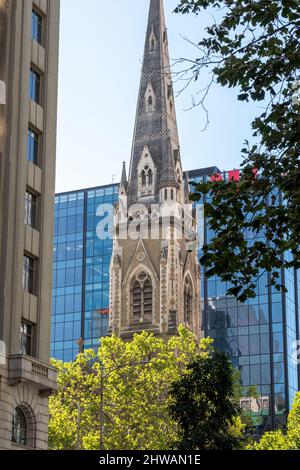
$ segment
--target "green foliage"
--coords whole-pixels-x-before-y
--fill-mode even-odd
[[[247,142],[242,150],[243,170],[240,182],[230,182],[219,181],[196,185],[194,199],[204,201],[210,228],[215,231],[215,237],[205,249],[202,263],[207,265],[207,277],[217,275],[223,280],[231,282],[232,286],[228,293],[243,301],[255,296],[255,287],[263,272],[269,272],[268,284],[279,290],[285,290],[281,277],[281,267],[298,269],[300,265],[300,129],[299,104],[293,101],[295,80],[299,80],[300,54],[300,9],[298,0],[182,0],[175,12],[199,14],[204,9],[216,10],[215,23],[207,28],[207,37],[199,42],[199,56],[192,63],[190,71],[197,81],[203,69],[211,71],[214,81],[225,87],[237,88],[237,100],[258,102],[263,111],[252,123],[254,145]],[[254,244],[248,235],[255,235]],[[205,98],[209,90],[204,91]]]
[[[186,372],[180,380],[172,385],[170,393],[173,400],[170,406],[171,415],[180,424],[179,439],[175,445],[181,450],[227,450],[240,448],[242,443],[242,432],[244,427],[239,416],[240,411],[233,399],[234,391],[234,375],[232,366],[226,355],[218,352],[211,352],[207,354],[198,356],[195,362],[189,365]]]
[[[50,398],[50,412],[49,441],[51,449],[99,449],[101,363],[104,377],[103,393],[104,413],[104,449],[132,450],[139,449],[168,449],[171,442],[176,440],[178,429],[176,422],[170,417],[169,410],[170,401],[169,388],[171,383],[178,380],[185,371],[188,364],[196,358],[197,354],[204,357],[210,352],[212,340],[206,339],[199,343],[191,332],[183,327],[179,327],[179,335],[166,341],[144,332],[134,336],[133,340],[126,342],[116,337],[102,339],[98,354],[88,351],[78,356],[75,362],[67,364],[54,362],[59,371],[58,381],[59,387],[58,394]]]
[[[298,392],[295,400],[291,410],[289,414],[288,421],[287,429],[286,433],[281,430],[270,432],[265,433],[261,439],[259,443],[254,443],[248,447],[249,449],[260,450],[300,450],[300,392]]]

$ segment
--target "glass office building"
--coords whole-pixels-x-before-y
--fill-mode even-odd
[[[108,328],[109,304],[109,266],[112,249],[112,241],[109,237],[104,240],[100,240],[97,235],[97,228],[101,221],[108,218],[112,215],[112,208],[118,197],[118,185],[110,185],[97,188],[61,194],[55,197],[55,221],[53,271],[52,320],[51,349],[51,356],[64,361],[72,361],[79,352],[79,339],[84,339],[84,348],[99,347],[99,337],[105,336]]]
[[[229,286],[216,278],[206,278],[205,270],[202,266],[202,320],[203,334],[214,339],[216,348],[227,353],[235,366],[240,372],[245,393],[241,405],[252,413],[254,423],[260,431],[275,427],[285,420],[287,412],[299,387],[299,376],[294,357],[295,345],[299,337],[299,327],[300,315],[298,299],[300,292],[300,284],[296,273],[291,270],[282,270],[282,280],[288,289],[288,294],[282,294],[268,286],[268,273],[262,274],[257,285],[257,297],[244,304],[239,303],[235,298],[225,295]],[[53,357],[66,361],[74,360],[80,349],[79,338],[84,340],[84,348],[98,348],[100,337],[105,336],[108,328],[109,306],[109,266],[112,249],[112,238],[100,240],[97,235],[99,224],[106,218],[108,229],[111,223],[109,218],[114,204],[118,198],[118,184],[56,195],[55,204],[55,217],[52,324],[51,353]],[[190,180],[195,181],[207,180],[219,170],[215,167],[189,171]],[[238,179],[240,174],[237,170],[220,174],[223,178]],[[204,242],[208,241],[213,235],[204,221]]]
[[[288,288],[287,294],[283,294],[269,286],[269,273],[261,273],[256,289],[256,297],[242,304],[233,297],[228,297],[226,293],[230,286],[216,277],[207,278],[205,274],[205,268],[202,266],[202,323],[204,335],[214,338],[216,349],[226,352],[235,366],[240,371],[244,394],[242,401],[242,406],[250,411],[253,418],[253,423],[257,428],[261,432],[285,422],[287,413],[299,388],[299,373],[295,359],[295,350],[299,334],[299,323],[300,317],[298,300],[300,283],[296,272],[291,269],[287,270],[282,269],[280,282]],[[219,177],[226,180],[239,180],[239,171],[220,172],[214,167],[214,171],[198,170],[190,172],[190,179],[197,182],[210,180],[212,174],[219,172]],[[204,221],[204,243],[209,242],[214,235]]]

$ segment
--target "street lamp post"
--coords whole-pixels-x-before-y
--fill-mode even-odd
[[[105,368],[104,364],[100,362],[100,390],[99,388],[100,396],[100,409],[99,413],[100,423],[100,450],[103,450],[104,444],[103,446],[104,426],[104,384],[105,378],[109,377],[110,373],[114,372],[116,370],[124,368],[129,366],[131,367],[139,365],[144,365],[149,363],[149,361],[140,361],[136,362],[133,362],[110,368]],[[80,353],[83,353],[84,347],[84,341],[81,337],[77,342],[80,349]],[[91,374],[97,375],[96,371],[87,363],[87,366]],[[104,373],[107,371],[107,374]]]
[[[100,367],[100,450],[103,450],[104,420],[104,382],[105,378],[109,377],[110,374],[116,370],[118,370],[129,366],[130,367],[149,364],[149,361],[141,361],[137,362],[133,362],[114,367],[106,369],[104,365],[101,362]],[[108,371],[107,375],[104,371]],[[93,369],[88,365],[91,370]],[[95,371],[92,372],[95,373]]]
[[[103,432],[104,424],[103,420],[104,414],[103,415],[104,401],[104,367],[102,363],[101,362],[100,369],[100,450],[103,450]]]
[[[129,366],[131,367],[139,365],[144,365],[149,363],[149,361],[141,361],[137,362],[133,362],[114,367],[106,369],[102,362],[100,365],[100,386],[99,390],[100,396],[100,409],[99,413],[100,423],[100,450],[103,450],[104,444],[103,446],[104,426],[104,381],[113,371],[124,368]],[[92,374],[97,375],[96,371],[87,363],[88,368]],[[104,373],[107,371],[107,374]]]

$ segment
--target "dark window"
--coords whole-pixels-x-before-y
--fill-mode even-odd
[[[21,322],[20,337],[20,350],[21,354],[29,356],[32,356],[32,334],[33,326],[27,322],[23,321]]]
[[[39,148],[39,135],[31,129],[29,127],[28,132],[27,153],[27,160],[30,161],[36,165],[38,164]]]
[[[33,228],[36,228],[37,210],[37,198],[34,194],[27,190],[25,196],[25,224],[28,225]]]
[[[152,186],[153,182],[153,174],[151,169],[149,169],[148,176],[148,182],[149,186]]]
[[[32,294],[34,293],[34,260],[26,255],[24,255],[23,264],[23,290],[29,293]]]
[[[36,40],[39,44],[42,44],[42,36],[43,20],[42,16],[35,10],[33,8],[32,13],[32,38]]]
[[[24,445],[24,447],[27,443],[27,423],[25,415],[23,411],[20,407],[17,407],[13,416],[12,429],[12,442],[17,443],[15,444]]]
[[[168,192],[166,188],[165,191],[165,197],[164,195],[166,201],[168,198]]]
[[[41,77],[39,73],[32,68],[30,70],[29,90],[29,97],[38,104],[40,101],[41,81]]]

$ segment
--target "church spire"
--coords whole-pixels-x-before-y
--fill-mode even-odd
[[[127,184],[128,186],[127,178],[126,167],[126,163],[125,161],[123,162],[122,173],[121,180],[119,188],[119,194],[123,194],[127,193]]]
[[[126,167],[126,163],[124,160],[122,170],[121,183],[122,184],[123,184],[126,189],[127,184],[127,180]]]
[[[180,159],[178,134],[172,81],[171,76],[167,34],[163,4],[163,0],[150,0],[150,5],[140,86],[137,108],[128,184],[129,203],[142,202],[159,202],[159,193],[162,187],[178,185],[178,179],[182,180],[182,175],[178,178],[178,171],[182,171]]]

